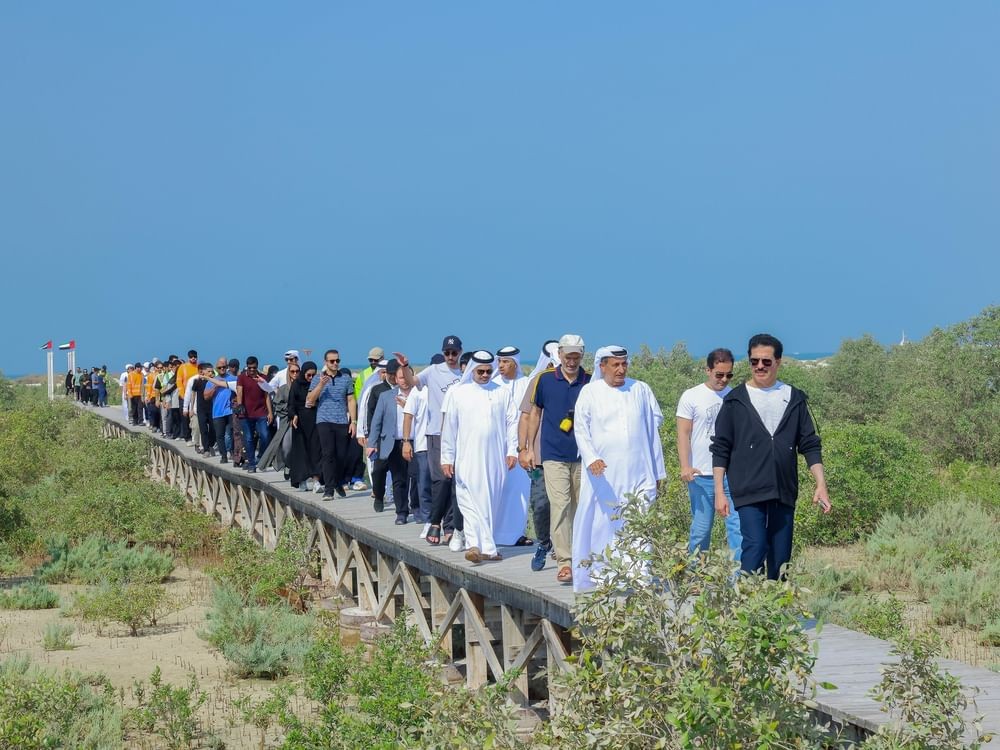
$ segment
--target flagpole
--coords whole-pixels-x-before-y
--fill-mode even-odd
[[[54,385],[54,355],[51,347],[46,351],[47,359],[47,373],[48,397],[50,401],[54,399],[54,394],[55,390]]]

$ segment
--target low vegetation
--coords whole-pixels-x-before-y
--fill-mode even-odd
[[[37,609],[51,609],[59,606],[60,600],[58,595],[46,586],[36,582],[30,582],[9,590],[0,590],[0,609],[30,610]]]

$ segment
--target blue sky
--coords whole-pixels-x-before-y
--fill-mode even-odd
[[[608,343],[668,347],[682,339],[696,353],[724,344],[741,350],[748,335],[767,329],[783,339],[787,350],[835,350],[842,339],[870,332],[887,343],[963,319],[1000,300],[1000,96],[1000,5],[993,3],[429,3],[105,3],[4,3],[0,9],[0,313],[4,322],[0,369],[17,374],[44,369],[43,341],[77,339],[81,364],[121,363],[196,348],[203,354],[276,359],[285,348],[338,348],[355,363],[376,343],[426,361],[445,334],[458,333],[469,348],[515,344],[532,351],[546,338],[577,331],[591,348]]]

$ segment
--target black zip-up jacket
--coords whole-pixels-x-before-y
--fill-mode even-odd
[[[710,449],[713,455],[713,467],[725,467],[731,496],[735,507],[776,499],[787,505],[795,506],[798,493],[797,451],[804,456],[809,466],[822,462],[821,441],[807,407],[807,395],[791,385],[791,395],[783,417],[773,437],[768,431],[750,400],[747,388],[744,384],[733,389],[725,398],[715,423],[715,430]]]

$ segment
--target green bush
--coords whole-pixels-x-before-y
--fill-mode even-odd
[[[73,648],[71,638],[75,630],[73,626],[67,623],[51,622],[47,624],[43,633],[42,643],[44,651],[69,650]]]
[[[886,513],[908,515],[923,509],[940,498],[941,490],[929,461],[905,435],[883,426],[841,424],[827,426],[823,432],[823,460],[830,496],[835,505],[834,512],[827,514],[817,513],[811,502],[815,484],[802,461],[800,465],[800,509],[796,516],[795,541],[800,545],[834,545],[852,543],[867,536]]]
[[[72,613],[84,620],[102,623],[117,622],[127,626],[131,636],[136,637],[143,628],[157,625],[158,619],[177,608],[178,603],[168,597],[165,587],[158,583],[140,582],[115,583],[105,584],[89,592],[78,595],[73,607]]]
[[[213,590],[212,606],[207,615],[207,625],[200,635],[218,649],[227,660],[236,676],[272,678],[301,671],[304,658],[311,645],[315,619],[310,615],[296,613],[283,602],[260,606],[249,604],[240,593],[226,586],[220,585]]]
[[[223,536],[220,549],[221,563],[212,572],[214,579],[239,594],[248,603],[266,604],[292,599],[294,594],[300,598],[304,592],[302,582],[313,560],[313,552],[308,544],[309,526],[290,518],[285,521],[275,551],[268,550],[241,529],[231,529]]]
[[[824,371],[824,381],[821,391],[826,394],[824,414],[827,419],[861,424],[878,422],[882,420],[896,392],[896,379],[888,376],[891,371],[889,352],[869,334],[857,340],[845,340]]]
[[[156,666],[151,674],[149,688],[142,681],[134,681],[133,690],[138,705],[128,712],[128,721],[144,731],[160,735],[171,750],[186,750],[202,732],[201,723],[196,712],[207,702],[208,694],[200,690],[194,672],[190,673],[187,685],[179,687],[163,682],[160,667]]]
[[[684,545],[670,546],[660,543],[662,528],[641,502],[631,499],[620,512],[625,526],[614,541],[609,555],[601,556],[601,582],[590,596],[579,598],[574,609],[577,625],[572,633],[581,643],[571,659],[575,668],[556,678],[562,698],[552,722],[543,729],[542,743],[560,747],[653,747],[658,739],[664,747],[690,747],[695,737],[704,747],[825,747],[829,740],[810,714],[808,700],[815,685],[810,675],[816,658],[800,621],[810,618],[793,583],[767,581],[758,576],[742,577],[733,585],[735,566],[721,550],[692,561]]]
[[[418,630],[405,624],[405,612],[396,621],[391,631],[379,638],[371,648],[371,657],[365,660],[363,648],[345,649],[340,640],[338,628],[328,625],[320,628],[315,642],[305,659],[306,696],[318,704],[317,718],[303,717],[289,710],[287,692],[278,692],[252,710],[256,726],[265,726],[274,714],[286,732],[282,747],[286,750],[351,750],[362,747],[383,750],[399,748],[420,748],[428,750],[462,747],[479,747],[511,750],[529,747],[516,736],[513,708],[507,697],[509,684],[501,683],[475,691],[442,683],[439,658],[425,646]]]
[[[884,598],[871,594],[864,597],[855,597],[856,605],[851,608],[849,626],[855,629],[881,639],[888,640],[896,640],[906,635],[908,630],[903,620],[905,604],[892,594]]]
[[[149,547],[129,547],[125,541],[113,542],[101,537],[88,537],[78,544],[72,545],[66,536],[61,536],[51,540],[49,544],[50,560],[39,569],[38,575],[41,580],[51,583],[77,583],[94,585],[104,583],[149,583],[165,581],[170,575],[175,565],[172,556]]]
[[[37,582],[32,582],[9,590],[0,590],[0,609],[33,610],[54,608],[59,606],[59,596],[49,588]]]
[[[901,721],[884,724],[877,733],[862,744],[863,750],[916,750],[926,748],[948,748],[977,750],[991,739],[981,731],[979,723],[983,716],[968,722],[964,715],[974,696],[966,691],[958,678],[942,670],[937,661],[940,651],[940,641],[929,634],[920,634],[902,641],[892,651],[900,657],[899,662],[884,667],[882,680],[872,691],[872,696]]]
[[[114,688],[103,676],[88,676],[69,672],[57,673],[45,671],[33,666],[27,658],[12,658],[0,663],[0,747],[22,750],[44,750],[57,747],[78,748],[118,748],[123,746],[123,717]]]

